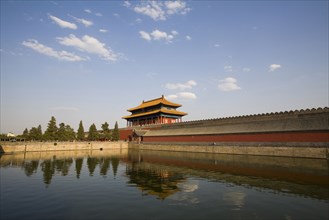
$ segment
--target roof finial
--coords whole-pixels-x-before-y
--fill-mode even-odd
[[[161,99],[164,99],[164,95],[160,96],[163,98]]]

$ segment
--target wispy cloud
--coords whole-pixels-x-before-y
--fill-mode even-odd
[[[99,32],[103,33],[107,33],[109,31],[105,29],[99,29]]]
[[[237,80],[234,78],[232,77],[228,77],[224,79],[219,81],[218,88],[222,91],[226,92],[238,90],[242,89],[237,85]]]
[[[58,60],[71,61],[71,62],[78,61],[82,61],[87,60],[87,59],[74,54],[75,53],[70,53],[66,51],[57,51],[51,48],[40,43],[36,40],[32,39],[25,41],[22,42],[22,45],[32,49],[37,52],[48,56],[57,58]]]
[[[92,13],[90,9],[85,9],[84,11],[87,13],[91,14]]]
[[[166,96],[166,98],[171,100],[178,99],[192,100],[197,99],[197,97],[195,93],[189,92],[179,92],[181,93],[173,94]]]
[[[84,35],[81,39],[72,34],[71,34],[67,37],[58,37],[57,39],[61,45],[71,46],[81,51],[93,54],[95,54],[101,57],[102,59],[112,61],[116,61],[120,58],[119,54],[114,53],[110,48],[106,48],[106,45],[95,38],[88,35]]]
[[[179,14],[183,15],[188,13],[188,12],[192,10],[188,7],[187,8],[186,2],[178,0],[176,1],[143,1],[140,3],[134,6],[128,1],[125,1],[123,5],[128,8],[132,9],[133,10],[137,13],[145,15],[151,18],[156,21],[161,20],[166,20],[170,15]]]
[[[139,33],[141,38],[148,41],[155,40],[160,41],[162,40],[168,43],[171,43],[173,39],[174,39],[177,34],[178,36],[178,32],[173,30],[173,31],[170,32],[172,33],[168,33],[157,29],[149,33],[144,31],[140,31]]]
[[[75,21],[82,24],[86,27],[88,27],[94,24],[93,23],[93,22],[82,18],[78,18],[73,16],[71,16]]]
[[[58,25],[62,28],[64,28],[75,29],[73,30],[77,29],[77,25],[73,23],[66,21],[63,20],[57,17],[53,16],[49,14],[50,15],[48,15],[51,20],[52,20]]]
[[[233,67],[229,65],[225,65],[227,66],[224,66],[224,70],[227,72],[232,72],[233,71]]]
[[[252,70],[250,68],[246,67],[245,67],[241,70],[244,72],[250,72]]]
[[[281,68],[281,65],[279,64],[271,64],[269,67],[269,71],[271,72]]]
[[[192,89],[194,85],[195,87],[197,84],[194,80],[190,80],[185,83],[167,83],[165,86],[165,88],[172,90],[179,90]]]
[[[186,37],[186,40],[190,40],[188,41],[192,40],[192,36],[191,38],[188,34]]]

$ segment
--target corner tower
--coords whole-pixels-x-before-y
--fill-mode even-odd
[[[187,113],[175,110],[182,105],[168,101],[163,95],[161,97],[153,100],[144,101],[139,105],[133,108],[128,109],[127,111],[131,112],[131,115],[122,117],[122,118],[127,120],[127,127],[134,126],[146,125],[155,124],[168,124],[172,123],[181,122],[183,116],[187,115]]]

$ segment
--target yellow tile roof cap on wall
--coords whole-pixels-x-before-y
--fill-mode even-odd
[[[148,107],[155,106],[159,104],[163,104],[168,106],[177,107],[181,107],[182,105],[168,101],[163,95],[161,97],[156,99],[145,101],[142,102],[139,106],[132,108],[131,108],[126,111],[130,111],[130,112],[135,110],[142,109]]]

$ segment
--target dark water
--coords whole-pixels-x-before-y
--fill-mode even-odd
[[[328,219],[329,205],[329,193],[328,164],[327,160],[269,157],[228,155],[193,153],[175,153],[167,152],[126,150],[128,151],[108,151],[31,153],[11,155],[2,155],[0,161],[1,184],[0,219],[161,219],[283,219],[287,220],[300,219]]]

